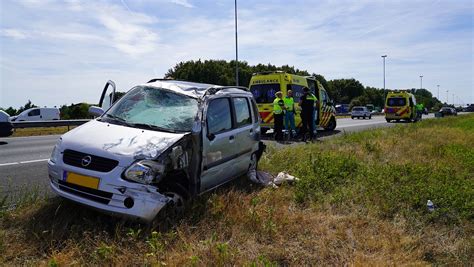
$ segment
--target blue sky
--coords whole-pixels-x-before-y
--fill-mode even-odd
[[[0,43],[1,47],[0,94],[0,107],[19,107],[29,99],[38,106],[52,106],[82,102],[97,103],[103,86],[108,79],[115,80],[119,91],[125,91],[154,77],[162,77],[166,71],[180,61],[203,59],[231,59],[235,58],[234,41],[234,0],[203,1],[183,0],[118,0],[114,1],[46,0],[12,1],[1,0],[0,5]],[[420,88],[420,75],[424,75],[422,85],[436,96],[440,84],[440,100],[446,101],[446,90],[449,90],[449,103],[455,93],[455,102],[474,103],[473,67],[474,59],[473,35],[474,19],[474,0],[441,1],[409,0],[389,1],[364,0],[342,1],[247,1],[239,0],[239,58],[251,64],[268,63],[279,65],[287,64],[323,75],[328,79],[355,78],[367,86],[383,88],[382,55],[387,54],[386,67],[386,88]]]

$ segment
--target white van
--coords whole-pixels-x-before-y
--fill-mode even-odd
[[[22,112],[18,115],[11,118],[12,121],[38,121],[55,120],[59,120],[60,118],[60,112],[58,108],[41,108],[37,107],[35,108],[31,108],[26,110]]]

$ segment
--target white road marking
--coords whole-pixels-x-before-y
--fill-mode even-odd
[[[0,167],[3,166],[9,166],[14,165],[25,164],[39,162],[47,161],[50,159],[39,159],[37,160],[22,161],[18,162],[4,163],[0,163]]]
[[[372,125],[377,124],[388,123],[385,121],[374,121],[372,122],[360,123],[350,124],[346,124],[338,126],[336,127],[338,128],[355,127],[359,126]]]

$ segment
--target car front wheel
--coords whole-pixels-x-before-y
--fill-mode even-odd
[[[175,183],[173,184],[168,184],[162,185],[162,194],[170,198],[169,202],[160,210],[158,214],[155,218],[152,223],[151,227],[160,231],[166,231],[172,228],[184,215],[186,204],[189,199],[189,195],[184,187],[181,184]]]

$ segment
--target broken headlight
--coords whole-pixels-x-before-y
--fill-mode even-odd
[[[137,162],[136,162],[126,169],[124,173],[124,177],[129,180],[145,184],[158,183],[162,177],[164,172],[164,165],[154,161],[148,160],[142,160]]]
[[[53,149],[50,157],[50,161],[54,163],[56,163],[60,158],[60,146],[62,141],[61,137],[57,142]]]

